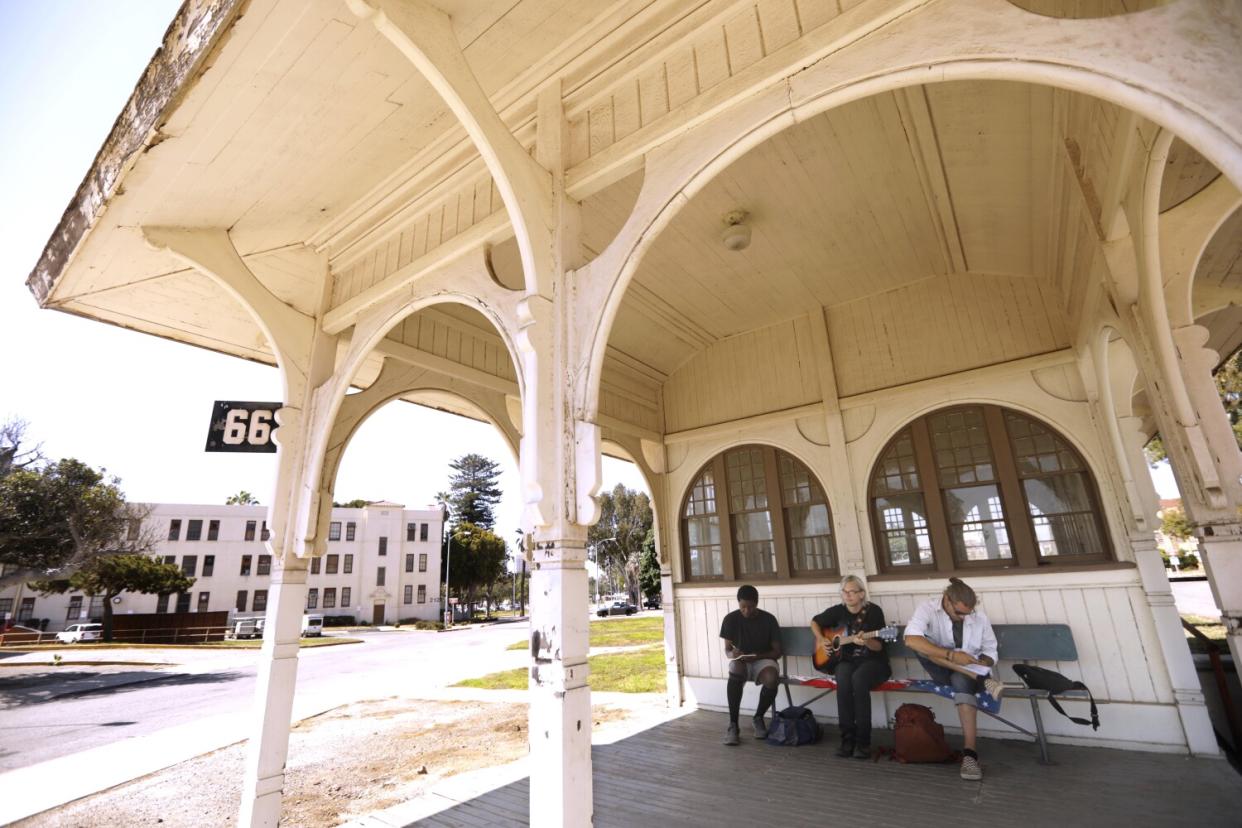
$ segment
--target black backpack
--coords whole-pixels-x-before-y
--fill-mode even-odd
[[[1099,727],[1099,722],[1096,704],[1090,691],[1082,682],[1073,680],[1057,672],[1040,667],[1016,663],[1013,667],[1015,673],[1021,678],[1028,688],[1048,691],[1048,700],[1055,710],[1073,722],[1082,725],[1090,725],[1096,731]],[[1070,690],[1081,690],[1087,693],[1090,704],[1090,720],[1068,715],[1057,700],[1056,695]]]
[[[808,707],[791,706],[775,714],[766,739],[768,745],[787,746],[798,746],[817,743],[822,735],[822,728],[815,718],[813,713]]]

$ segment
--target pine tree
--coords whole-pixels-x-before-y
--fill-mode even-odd
[[[454,526],[467,523],[490,530],[495,528],[495,507],[501,499],[501,491],[498,481],[500,473],[499,464],[483,456],[471,453],[460,457],[450,463],[453,473],[450,479],[448,494],[439,495],[451,510]]]

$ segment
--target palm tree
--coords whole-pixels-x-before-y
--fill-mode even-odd
[[[226,505],[259,505],[258,499],[248,491],[241,490],[235,494],[229,496],[226,500]]]

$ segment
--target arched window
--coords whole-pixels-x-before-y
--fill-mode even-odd
[[[888,572],[947,571],[976,568],[1034,567],[1055,563],[1103,561],[1110,557],[1096,486],[1084,461],[1069,443],[1047,426],[1018,412],[990,405],[946,408],[917,419],[893,438],[876,463],[870,481],[871,520],[882,569]]]
[[[744,580],[833,575],[838,573],[830,509],[822,487],[804,464],[781,450],[751,444],[726,451],[707,464],[691,485],[684,502],[681,521],[685,579],[691,581]]]

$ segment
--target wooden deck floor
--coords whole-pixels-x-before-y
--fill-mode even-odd
[[[961,781],[954,766],[903,765],[885,760],[877,763],[835,758],[836,739],[831,727],[822,744],[798,748],[777,748],[752,740],[732,749],[720,745],[726,719],[724,714],[698,711],[615,744],[594,747],[595,826],[733,826],[826,825],[837,821],[835,802],[843,802],[855,825],[876,826],[1074,826],[1242,826],[1242,779],[1226,761],[1106,749],[1052,745],[1054,766],[1039,765],[1035,745],[1012,741],[984,741],[980,747],[986,775],[983,783]],[[528,786],[526,779],[496,789],[413,824],[421,826],[527,826]],[[888,744],[889,732],[876,731],[877,744]]]

